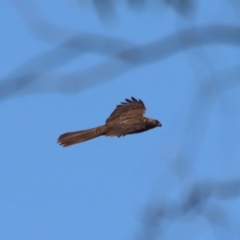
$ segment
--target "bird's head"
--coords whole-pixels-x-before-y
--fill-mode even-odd
[[[153,120],[155,125],[156,126],[161,127],[163,125],[160,123],[161,122],[155,119]]]
[[[157,127],[161,127],[162,125],[159,120],[149,118],[145,118],[144,120],[148,127],[152,128]]]

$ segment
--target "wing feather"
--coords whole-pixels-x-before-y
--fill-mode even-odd
[[[114,110],[106,121],[106,123],[117,119],[121,117],[122,118],[128,118],[132,116],[137,117],[135,116],[141,117],[143,116],[146,110],[145,106],[142,100],[138,100],[133,97],[130,98],[132,99],[125,99],[126,102],[122,102],[122,103],[116,106],[115,110]]]

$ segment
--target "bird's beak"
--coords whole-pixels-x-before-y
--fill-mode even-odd
[[[158,127],[162,127],[162,123],[161,125],[160,121]]]

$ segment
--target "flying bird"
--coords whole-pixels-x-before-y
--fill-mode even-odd
[[[64,147],[83,142],[103,135],[108,136],[115,136],[119,137],[124,136],[128,134],[131,134],[143,132],[152,129],[156,127],[161,127],[162,125],[158,120],[149,118],[143,116],[146,110],[145,106],[142,100],[138,100],[131,96],[131,100],[127,99],[123,102],[121,104],[117,105],[115,109],[107,119],[104,125],[97,127],[85,130],[65,133],[61,135],[58,139],[58,143]]]

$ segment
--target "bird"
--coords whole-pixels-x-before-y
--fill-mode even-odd
[[[81,143],[103,135],[108,136],[115,136],[119,137],[124,136],[130,134],[140,133],[152,129],[156,127],[160,127],[162,126],[161,122],[155,119],[144,117],[145,112],[146,108],[142,100],[131,97],[131,99],[125,99],[125,102],[121,102],[121,104],[117,105],[115,109],[107,119],[104,125],[89,129],[80,131],[70,132],[65,133],[59,136],[58,143],[64,147],[70,146],[74,144]]]

